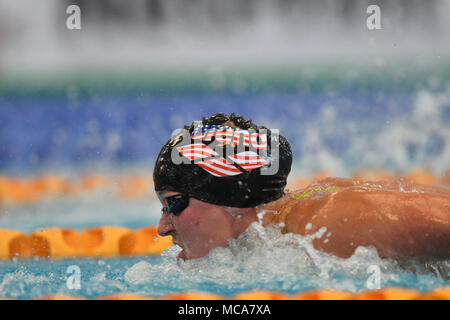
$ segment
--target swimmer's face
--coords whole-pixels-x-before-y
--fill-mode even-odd
[[[172,235],[174,243],[178,245],[183,249],[178,256],[179,258],[188,259],[203,257],[212,249],[219,246],[227,246],[227,240],[234,236],[232,227],[233,223],[231,216],[225,207],[210,204],[190,197],[188,206],[177,216],[169,212],[163,212],[159,223],[158,232],[161,236],[165,236]],[[165,191],[157,193],[164,207],[167,206],[166,198],[179,194],[176,192]]]

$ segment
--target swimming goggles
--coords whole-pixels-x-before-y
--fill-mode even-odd
[[[176,216],[179,216],[182,212],[184,210],[188,207],[189,203],[189,196],[185,194],[176,194],[178,195],[170,196],[164,199],[164,201],[168,204],[162,208],[162,211],[165,212],[171,213]]]

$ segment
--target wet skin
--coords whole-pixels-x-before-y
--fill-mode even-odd
[[[255,208],[243,209],[236,209],[238,214],[231,214],[228,208],[210,204],[191,198],[189,206],[178,217],[166,212],[162,215],[158,231],[162,235],[172,235],[175,243],[184,248],[179,257],[185,259],[197,258],[205,255],[212,249],[218,246],[227,246],[227,240],[239,236],[253,221],[257,221],[257,211],[266,210],[264,225],[283,222],[285,226],[282,231],[304,235],[315,234],[321,227],[326,227],[326,232],[313,242],[315,248],[344,258],[350,257],[358,246],[373,246],[377,248],[380,257],[403,259],[413,258],[424,259],[450,259],[450,189],[415,184],[410,182],[386,181],[373,182],[361,180],[338,178],[327,178],[311,185],[302,190],[291,192],[278,200]],[[175,192],[164,192],[159,194],[167,197],[178,193]]]
[[[345,258],[350,257],[358,246],[375,246],[381,258],[411,259],[450,259],[450,190],[436,187],[398,181],[383,181],[373,182],[353,179],[327,178],[307,187],[303,190],[293,192],[278,200],[261,207],[271,210],[278,210],[279,214],[266,216],[265,224],[285,222],[286,227],[283,231],[306,235],[316,233],[322,226],[327,228],[322,238],[313,240],[314,248]]]
[[[172,235],[174,243],[180,246],[183,250],[179,253],[178,257],[184,259],[189,259],[203,257],[212,249],[219,246],[226,247],[228,239],[233,238],[237,238],[248,226],[251,222],[256,221],[256,215],[252,214],[255,209],[238,209],[236,213],[231,214],[227,207],[213,205],[190,197],[189,206],[178,216],[165,212],[162,214],[158,228],[158,233],[163,236]],[[161,192],[157,194],[162,198],[166,198],[178,193],[176,192]]]

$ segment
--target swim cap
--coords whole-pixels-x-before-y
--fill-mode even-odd
[[[155,163],[153,175],[155,191],[173,191],[187,194],[196,199],[213,204],[241,208],[248,208],[276,200],[284,194],[284,190],[292,162],[292,154],[290,146],[286,139],[277,133],[277,130],[270,130],[263,126],[257,126],[250,120],[246,120],[241,116],[237,116],[233,113],[229,116],[222,113],[218,113],[187,126],[165,143],[160,152]]]

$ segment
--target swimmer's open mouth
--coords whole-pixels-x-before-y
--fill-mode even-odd
[[[165,234],[168,236],[172,236],[172,240],[173,244],[177,245],[178,246],[182,249],[177,256],[177,258],[180,258],[184,260],[186,259],[186,253],[183,246],[178,240],[176,237],[176,232],[174,231],[170,231]]]
[[[174,244],[178,245],[182,250],[178,253],[177,258],[180,259],[180,258],[184,260],[186,260],[187,259],[186,252],[183,246],[179,243],[174,241]]]
[[[186,254],[183,248],[182,252],[181,250],[177,256],[178,259],[181,259],[186,260],[187,259]]]
[[[177,242],[175,241],[173,241],[173,243],[179,246],[182,250],[178,253],[177,258],[180,259],[180,258],[184,260],[186,260],[187,256],[186,258],[186,252],[183,246]]]

